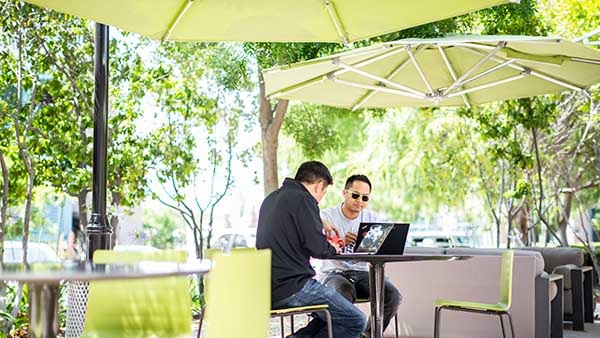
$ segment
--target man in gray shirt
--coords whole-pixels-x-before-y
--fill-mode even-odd
[[[341,205],[326,209],[321,211],[321,217],[324,222],[329,222],[338,228],[340,238],[343,238],[349,248],[354,247],[360,222],[381,222],[380,217],[375,213],[365,209],[370,199],[371,189],[371,183],[366,175],[352,175],[346,181],[343,192],[344,201]],[[366,262],[359,262],[332,260],[324,260],[321,269],[324,284],[334,288],[350,301],[354,302],[358,299],[366,299],[370,298],[368,266]],[[402,299],[401,295],[394,285],[386,278],[384,290],[384,319],[383,328],[386,328],[397,311]],[[369,326],[364,333],[370,332]]]

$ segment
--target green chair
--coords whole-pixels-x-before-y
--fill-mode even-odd
[[[331,317],[328,308],[328,304],[321,304],[317,305],[298,307],[293,307],[280,309],[270,310],[270,318],[280,318],[280,327],[281,337],[284,338],[285,334],[285,329],[284,320],[285,316],[290,318],[290,329],[292,335],[294,332],[294,315],[301,315],[305,314],[309,315],[316,312],[321,312],[325,315],[328,328],[328,337],[333,338],[332,331]],[[230,251],[231,254],[239,254],[239,253],[255,251],[257,248],[248,247],[243,248],[232,248]]]
[[[271,255],[270,250],[257,250],[234,254],[218,254],[213,257],[214,265],[209,274],[208,282],[206,286],[206,301],[208,305],[206,309],[206,326],[204,330],[206,338],[264,338],[269,336],[269,330]]]
[[[327,324],[328,332],[328,337],[333,338],[332,329],[331,316],[328,310],[328,304],[322,304],[320,305],[316,305],[300,307],[294,307],[278,309],[271,310],[270,313],[271,318],[278,317],[280,318],[281,332],[281,337],[284,338],[284,317],[290,317],[290,322],[291,334],[294,334],[294,315],[301,315],[305,314],[309,315],[316,312],[321,312],[325,315]]]
[[[509,321],[512,338],[515,338],[512,319],[508,310],[511,304],[512,282],[513,265],[514,251],[508,250],[503,253],[502,257],[500,281],[500,298],[499,302],[494,304],[465,301],[439,299],[435,301],[434,337],[439,338],[439,328],[441,324],[440,318],[441,310],[446,309],[456,311],[461,311],[495,315],[499,316],[503,337],[506,338],[504,326],[503,316],[507,315]]]
[[[191,334],[191,301],[188,290],[188,277],[160,277],[162,278],[104,281],[98,281],[90,282],[86,317],[82,337],[91,338],[131,338],[151,337],[156,338],[173,338],[182,337],[189,338]],[[93,255],[94,263],[100,264],[121,263],[131,263],[144,260],[182,263],[186,261],[187,253],[180,251],[133,252],[117,252],[105,250],[96,250]]]
[[[203,253],[203,259],[206,259],[213,260],[218,256],[216,255],[220,255],[223,253],[221,249],[215,248],[208,248],[210,249],[205,249]],[[202,328],[204,319],[204,315],[206,310],[206,302],[205,302],[200,311],[200,315],[197,334],[197,338],[201,337]],[[203,276],[204,285],[206,286],[208,282],[208,275]]]

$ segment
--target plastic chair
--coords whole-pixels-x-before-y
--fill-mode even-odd
[[[122,280],[90,282],[90,288],[88,300],[86,318],[82,337],[96,338],[129,337],[152,337],[156,338],[191,337],[191,301],[188,291],[188,277],[163,277],[161,278]],[[94,254],[94,262],[98,264],[121,263],[131,263],[144,260],[181,263],[186,261],[187,253],[180,251],[133,252],[117,252],[105,250],[96,250]]]
[[[307,314],[308,315],[317,312],[321,312],[325,315],[327,324],[328,332],[328,337],[331,338],[333,337],[332,330],[331,316],[328,310],[328,304],[322,304],[320,305],[316,305],[300,307],[294,307],[278,309],[271,310],[270,313],[271,318],[279,317],[281,321],[280,323],[281,327],[281,337],[284,338],[284,317],[290,317],[290,322],[291,334],[294,334],[294,316],[297,315]]]
[[[213,263],[217,255],[221,255],[222,254],[222,250],[217,248],[208,248],[210,249],[205,249],[203,253],[203,259],[206,259],[213,260]],[[201,337],[202,328],[204,319],[204,315],[206,310],[206,302],[205,302],[200,311],[200,315],[197,334],[197,338]],[[203,276],[203,281],[205,288],[208,282],[208,275]]]
[[[332,326],[330,313],[329,313],[327,304],[316,305],[299,307],[293,307],[271,310],[270,315],[271,318],[280,318],[280,327],[281,337],[284,338],[285,333],[284,317],[290,317],[290,329],[292,335],[294,332],[294,316],[306,314],[309,315],[316,312],[322,312],[325,316],[328,328],[328,337],[333,338],[332,331]],[[245,252],[250,252],[256,250],[256,248],[250,247],[244,248],[232,248],[230,252],[233,255]]]
[[[316,312],[323,312],[327,320],[329,338],[333,338],[332,333],[331,319],[327,304],[321,304],[323,305],[318,305],[302,307],[298,307],[270,310],[270,317],[273,318],[279,317],[281,321],[281,337],[284,338],[284,318],[289,316],[290,318],[291,332],[294,333],[294,315],[309,314]],[[217,257],[225,254],[219,249],[212,248],[204,250],[204,258],[213,260],[214,262],[218,261]],[[247,248],[232,248],[228,254],[234,256],[246,253],[252,253],[257,251],[257,249],[252,247]],[[202,310],[197,337],[197,338],[201,337],[202,326],[206,309],[206,305]],[[209,274],[205,279],[205,285],[207,285],[210,279],[212,284],[212,278]],[[270,270],[270,262],[269,264],[269,272]],[[269,287],[269,293],[270,291],[270,285]]]
[[[446,309],[456,311],[462,311],[495,315],[499,316],[503,337],[506,337],[504,328],[503,315],[507,315],[509,321],[512,337],[515,338],[512,319],[508,310],[511,304],[512,284],[512,278],[514,251],[509,250],[502,253],[502,258],[500,280],[500,298],[499,302],[494,304],[455,300],[451,300],[439,299],[435,301],[434,338],[439,338],[440,316],[441,310]]]
[[[231,337],[260,338],[268,337],[269,331],[271,256],[270,250],[257,250],[234,254],[218,254],[213,257],[214,265],[209,274],[209,278],[206,287],[206,326],[204,330],[207,338],[227,338]]]
[[[396,313],[394,314],[395,332],[395,337],[398,338],[399,338],[399,328],[398,313]],[[355,303],[369,303],[370,301],[371,300],[367,298],[365,299],[360,298],[362,299],[357,299],[356,298]]]

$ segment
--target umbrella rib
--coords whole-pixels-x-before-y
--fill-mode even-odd
[[[378,76],[346,64],[339,62],[337,65],[354,73],[380,82],[406,91],[411,92],[424,98],[426,94],[414,89],[392,81],[388,79]]]
[[[353,105],[352,110],[356,110],[357,109],[361,106],[375,94],[378,92],[375,90],[370,90],[365,94]],[[400,63],[385,79],[390,80],[396,76],[403,68],[409,64],[408,62],[411,58],[407,58]],[[424,46],[420,46],[415,53],[415,54],[422,50]]]
[[[411,45],[406,45],[406,50],[411,60],[415,66],[417,70],[427,87],[431,94],[433,95],[433,89],[431,85],[425,75],[422,69],[417,61],[415,56],[411,49]]]
[[[354,67],[359,68],[381,60],[386,58],[397,54],[404,51],[403,47],[394,47],[386,52],[357,62],[351,65]],[[341,69],[332,73],[336,77],[349,71],[348,69]],[[336,60],[342,59],[338,57],[331,60],[335,65]],[[359,55],[358,53],[352,55],[353,57]],[[383,48],[389,48],[388,46]],[[370,52],[372,51],[367,51]]]
[[[520,79],[524,77],[527,73],[528,72],[524,72],[519,74],[505,79],[492,82],[473,87],[456,92],[453,93],[447,96],[448,98],[453,97],[475,91],[484,89],[502,84]]]
[[[445,90],[441,96],[447,96],[450,91],[462,83],[462,81],[466,79],[469,75],[477,69],[488,60],[493,57],[496,53],[506,45],[506,41],[500,41],[495,48],[491,51],[472,67],[466,72],[457,80],[447,88]]]
[[[336,77],[340,74],[350,71],[345,69],[341,69],[331,73],[323,75],[319,75],[295,85],[283,88],[274,93],[269,95],[269,99],[280,97],[289,94],[307,87],[322,81],[326,77],[330,75]],[[362,60],[354,64],[353,66],[360,67],[393,55],[403,50],[399,47],[365,60]],[[339,64],[339,57],[335,57],[330,60],[334,64]],[[262,73],[269,73],[282,70],[278,68],[274,68]],[[369,50],[364,53],[370,53],[373,51]]]
[[[527,72],[529,75],[534,76],[547,81],[575,91],[580,91],[584,89],[580,87],[576,86],[548,75],[525,67],[521,65],[516,61],[507,65],[509,67],[518,70],[522,72]],[[491,60],[498,63],[502,63],[508,60],[499,56],[495,56],[491,58]],[[466,50],[479,55],[483,54],[477,50],[474,50],[470,48],[463,48]]]
[[[514,59],[510,59],[495,66],[485,71],[475,75],[472,77],[463,81],[462,83],[463,87],[466,84],[476,80],[485,76],[491,73],[507,66],[512,63],[517,61]]]
[[[327,11],[336,29],[339,36],[340,36],[341,40],[344,45],[349,45],[349,41],[341,21],[333,3],[329,0],[324,0],[324,3]]]
[[[329,75],[328,79],[334,82],[345,85],[353,87],[365,89],[369,89],[377,91],[385,92],[393,94],[422,99],[423,97],[412,93],[377,85],[372,85],[360,83],[344,80],[339,79]]]
[[[575,57],[571,57],[571,60],[575,62],[585,63],[597,65],[600,65],[600,60],[596,60],[583,58]]]
[[[166,33],[162,38],[161,41],[167,41],[170,37],[173,31],[179,23],[180,21],[192,5],[194,1],[195,0],[187,0],[187,3],[182,7],[174,21],[170,24],[169,28]]]
[[[441,46],[437,45],[438,50],[444,61],[453,80],[456,81],[457,79],[456,73],[453,68],[449,61],[445,52]],[[467,96],[467,95],[463,94],[461,96],[466,106],[470,109],[471,105]]]
[[[322,76],[320,75],[318,76],[310,79],[292,86],[287,87],[283,88],[272,94],[268,95],[268,99],[273,99],[281,97],[285,95],[290,94],[297,91],[318,83],[323,81],[326,77],[327,76]]]
[[[354,111],[361,107],[364,103],[372,97],[377,91],[373,90],[370,89],[352,106],[351,110]]]

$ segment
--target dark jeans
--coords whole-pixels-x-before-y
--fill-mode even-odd
[[[294,307],[325,304],[329,306],[332,322],[332,329],[334,338],[356,338],[363,332],[366,326],[366,319],[363,313],[350,302],[332,288],[323,285],[314,279],[309,279],[301,290],[291,296],[279,301],[273,302],[272,307],[275,309],[289,307]],[[323,338],[327,337],[326,317],[321,313],[314,313],[314,318],[306,327],[299,330],[294,334],[294,337],[310,337]]]
[[[365,271],[360,271],[352,270],[350,271],[337,272],[329,273],[324,279],[322,283],[335,289],[347,299],[353,303],[358,299],[370,299],[369,278],[369,272]],[[383,330],[387,328],[391,320],[396,313],[402,300],[401,294],[391,282],[386,278],[384,285],[384,297]],[[369,326],[367,326],[367,333],[370,331]]]

